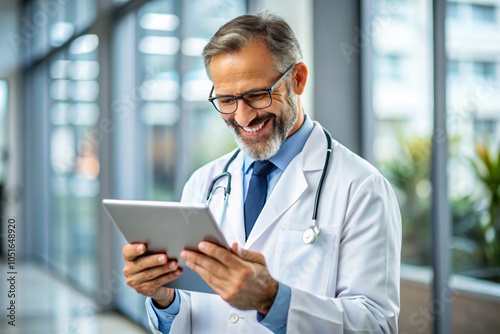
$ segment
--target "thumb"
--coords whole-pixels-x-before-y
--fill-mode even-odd
[[[237,244],[239,243],[233,243],[232,247],[232,251],[244,260],[251,262],[255,262],[261,264],[265,266],[266,262],[264,256],[260,253],[244,249]]]

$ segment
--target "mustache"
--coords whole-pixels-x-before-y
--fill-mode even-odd
[[[261,123],[268,120],[276,118],[276,115],[274,114],[268,113],[266,114],[255,118],[247,125],[246,126],[250,127]],[[241,125],[237,123],[237,122],[233,117],[232,119],[226,120],[226,123],[236,128],[242,127],[241,126]]]

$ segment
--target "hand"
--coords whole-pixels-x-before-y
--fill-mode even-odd
[[[139,293],[145,296],[151,297],[157,306],[161,308],[166,308],[173,302],[175,295],[174,289],[161,286],[179,277],[182,273],[176,261],[168,261],[166,254],[158,254],[141,256],[146,252],[146,246],[143,244],[128,244],[123,247],[122,251],[125,262],[123,273],[126,278],[126,284],[133,288]]]
[[[233,307],[242,310],[256,310],[264,314],[268,313],[275,299],[278,289],[278,282],[271,277],[267,268],[264,256],[259,253],[246,250],[239,248],[237,243],[232,244],[232,252],[209,242],[201,242],[198,246],[201,253],[185,250],[181,252],[181,257],[186,260],[186,265],[200,275],[214,291]]]

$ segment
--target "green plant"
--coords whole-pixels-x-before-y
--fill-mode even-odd
[[[486,191],[486,199],[488,203],[487,213],[481,221],[480,226],[482,233],[481,247],[483,247],[484,261],[488,267],[500,267],[500,147],[497,153],[493,153],[489,143],[486,139],[484,143],[476,142],[476,151],[478,159],[472,163],[475,172],[478,179],[482,184]]]
[[[430,138],[404,138],[401,134],[398,141],[400,144],[400,152],[391,159],[379,162],[379,167],[381,171],[388,179],[393,186],[401,209],[403,230],[403,241],[402,254],[403,262],[418,265],[430,265],[429,233],[430,187],[429,176]]]

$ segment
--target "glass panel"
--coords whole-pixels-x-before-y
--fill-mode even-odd
[[[496,21],[496,15],[497,7],[494,5],[473,4],[471,5],[472,9],[472,16],[473,20],[478,22],[495,23]]]
[[[144,162],[142,175],[144,179],[143,188],[145,198],[160,200],[174,200],[174,181],[176,177],[177,144],[176,129],[179,125],[180,117],[180,77],[179,72],[180,28],[180,18],[178,14],[179,4],[172,0],[167,1],[152,1],[142,6],[137,14],[139,63],[138,75],[140,88],[139,93],[141,100],[139,111],[141,141],[140,145],[145,148],[140,153]]]
[[[452,242],[453,272],[478,278],[500,282],[500,98],[500,93],[498,89],[500,60],[500,25],[496,19],[499,4],[484,5],[460,3],[464,14],[447,21],[447,52],[454,65],[449,67],[448,82],[448,130],[450,139],[449,192],[453,210],[453,237]],[[489,23],[486,30],[484,25],[466,24],[468,20],[477,23]]]
[[[51,244],[51,253],[57,267],[88,292],[96,291],[98,286],[97,237],[99,203],[98,199],[100,188],[98,176],[100,168],[98,154],[99,139],[95,130],[100,114],[98,102],[99,90],[98,78],[100,69],[97,61],[98,39],[96,35],[83,35],[71,43],[68,50],[59,54],[50,64],[50,119],[52,126],[50,134],[50,144],[52,175],[51,185],[53,209],[51,223],[51,229],[54,240],[59,242]]]
[[[76,0],[71,0],[58,3],[54,2],[53,9],[50,17],[48,31],[48,37],[50,46],[55,47],[61,46],[65,42],[72,37],[75,32],[75,25],[74,25],[76,13],[75,6]],[[46,1],[42,3],[47,3]]]
[[[212,85],[206,73],[201,55],[203,48],[219,27],[234,17],[244,14],[246,10],[245,1],[233,1],[229,2],[224,0],[212,1],[190,0],[185,2],[185,11],[183,17],[185,25],[185,37],[182,42],[182,55],[186,70],[183,74],[182,89],[182,95],[185,109],[189,117],[189,132],[191,157],[192,161],[190,172],[218,156],[228,152],[236,146],[231,133],[215,109],[207,100]]]
[[[429,249],[429,217],[431,186],[429,179],[430,147],[432,130],[431,59],[431,41],[430,36],[431,28],[430,1],[393,1],[385,0],[374,2],[373,15],[373,22],[381,22],[373,34],[373,107],[376,118],[373,151],[376,165],[392,184],[396,193],[401,210],[403,227],[402,261],[408,264],[430,266]]]

